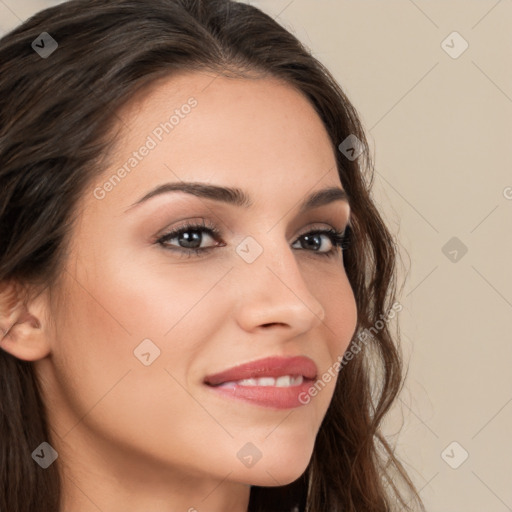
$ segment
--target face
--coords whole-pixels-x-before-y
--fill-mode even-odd
[[[298,401],[298,392],[322,377],[344,353],[355,330],[357,316],[355,300],[343,266],[343,253],[328,230],[343,231],[350,219],[349,203],[336,195],[303,210],[300,205],[311,195],[330,186],[343,191],[329,138],[315,110],[298,91],[271,78],[235,79],[190,72],[161,82],[120,112],[120,138],[108,167],[83,196],[59,290],[63,302],[54,303],[51,357],[38,362],[37,371],[45,385],[51,425],[76,465],[95,467],[96,473],[123,475],[130,466],[130,476],[143,480],[156,469],[167,476],[176,473],[183,480],[212,479],[258,485],[283,485],[299,478],[309,462],[317,433],[332,398],[336,379],[330,379],[313,398]],[[202,189],[170,190],[185,183],[237,189],[247,196],[244,205],[231,194]],[[221,372],[254,362],[228,374]]]

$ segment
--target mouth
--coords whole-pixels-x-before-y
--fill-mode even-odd
[[[211,390],[228,399],[242,400],[257,406],[275,409],[288,409],[305,405],[311,401],[307,392],[316,378],[318,372],[316,364],[309,358],[301,356],[293,357],[270,357],[251,362],[205,377],[203,384]]]

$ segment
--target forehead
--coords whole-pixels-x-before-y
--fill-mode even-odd
[[[100,186],[109,180],[114,183],[109,189],[107,199],[119,207],[127,207],[150,189],[167,182],[188,181],[210,182],[252,190],[256,196],[260,193],[268,194],[270,188],[279,193],[296,191],[297,197],[323,185],[340,185],[333,148],[322,121],[306,97],[293,87],[274,78],[230,78],[203,72],[185,73],[155,82],[118,112],[118,135],[115,149],[110,156],[109,166],[97,182]]]

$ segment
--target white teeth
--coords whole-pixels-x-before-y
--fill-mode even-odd
[[[302,384],[304,379],[302,375],[300,375],[292,379],[291,384],[292,386],[296,386]]]
[[[257,380],[253,378],[248,378],[250,379],[244,379],[237,382],[238,385],[247,386],[253,386],[257,385]]]
[[[258,379],[257,378],[258,385],[261,386],[275,386],[276,382],[275,378],[269,377],[262,377]]]
[[[303,376],[301,375],[295,377],[287,375],[285,376],[279,377],[276,381],[276,386],[279,387],[284,387],[295,386],[299,385],[303,383]]]
[[[277,378],[275,384],[278,387],[289,387],[291,384],[291,379],[293,378],[288,375],[285,376],[282,376]]]
[[[269,377],[265,377],[244,379],[237,381],[224,382],[221,386],[226,387],[234,387],[235,385],[242,386],[265,386],[286,387],[297,386],[303,383],[303,375],[295,376],[285,375],[277,378]]]

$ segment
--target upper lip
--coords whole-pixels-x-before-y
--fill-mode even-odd
[[[315,379],[318,371],[317,367],[313,360],[304,356],[296,356],[290,357],[274,356],[253,361],[237,366],[228,369],[218,373],[206,376],[204,380],[205,383],[213,386],[228,382],[236,381],[245,379],[263,377],[277,377],[285,375],[301,375],[307,379]]]

